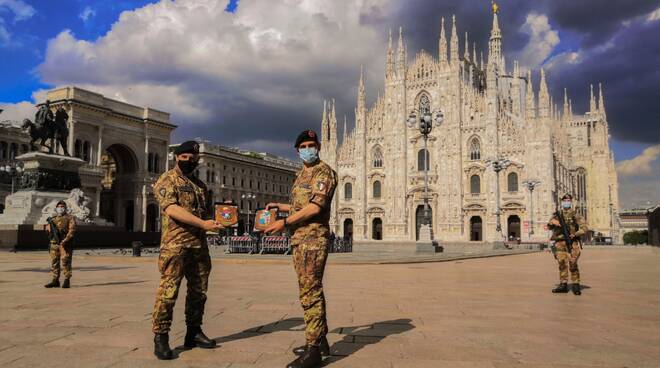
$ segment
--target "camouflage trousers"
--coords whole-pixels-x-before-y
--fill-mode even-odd
[[[578,266],[578,258],[580,257],[581,251],[579,243],[575,242],[573,244],[571,253],[568,252],[566,243],[562,241],[558,241],[556,244],[557,251],[556,252],[556,256],[559,266],[560,283],[567,283],[570,269],[571,281],[574,283],[580,283],[580,276]]]
[[[59,279],[61,270],[62,268],[65,279],[70,279],[72,276],[72,257],[73,249],[71,245],[61,246],[54,242],[50,242],[49,252],[51,261],[51,274],[53,279]]]
[[[299,287],[299,296],[302,307],[304,311],[305,331],[305,336],[307,345],[319,346],[321,338],[328,334],[326,315],[326,303],[324,295],[322,282],[328,253],[328,240],[324,238],[308,241],[307,239],[299,244],[293,244],[293,261],[295,270],[297,274]]]
[[[188,248],[179,247],[175,248],[161,248],[158,263],[159,270],[161,275],[153,311],[153,332],[159,334],[169,333],[173,317],[173,311],[183,276],[187,281],[187,292],[185,309],[186,321],[187,326],[196,327],[202,325],[205,303],[207,298],[208,280],[211,269],[211,262],[208,247],[196,248]]]

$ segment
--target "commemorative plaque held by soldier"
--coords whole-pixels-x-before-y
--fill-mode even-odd
[[[572,196],[566,193],[561,200],[561,208],[553,215],[548,224],[548,229],[552,230],[551,240],[555,241],[554,250],[554,254],[559,266],[560,284],[551,292],[555,293],[565,293],[569,292],[568,283],[569,270],[572,283],[572,290],[575,295],[581,295],[580,276],[578,265],[578,260],[581,254],[581,244],[580,237],[586,234],[588,230],[586,222],[582,216],[577,213],[572,207]]]
[[[258,210],[256,211],[254,224],[257,231],[263,231],[275,221],[277,217],[277,209],[270,209],[268,210]]]
[[[329,356],[329,347],[326,335],[328,331],[326,315],[326,304],[322,281],[328,253],[330,229],[329,230],[330,209],[337,182],[337,173],[318,157],[320,145],[315,131],[307,130],[298,135],[295,146],[304,164],[293,185],[289,204],[269,203],[265,209],[278,207],[280,212],[289,212],[289,217],[274,222],[263,231],[268,234],[281,232],[287,228],[291,234],[294,267],[298,278],[301,305],[304,312],[306,345],[293,349],[299,357],[289,364],[287,368],[304,368],[320,366],[323,356]]]
[[[229,204],[219,203],[215,203],[215,221],[219,223],[225,227],[230,227],[236,225],[238,222],[238,210],[237,206]]]
[[[206,185],[193,175],[199,159],[199,143],[187,140],[175,149],[176,167],[161,175],[154,186],[154,193],[162,211],[162,224],[159,262],[160,280],[153,312],[154,353],[158,359],[172,359],[173,353],[169,345],[169,332],[172,321],[174,307],[182,279],[187,278],[187,293],[185,310],[187,331],[184,341],[186,347],[214,348],[217,343],[205,335],[201,328],[208,285],[208,280],[211,269],[211,261],[206,240],[206,231],[218,231],[222,226],[213,219],[213,213]]]
[[[49,237],[49,252],[51,260],[51,271],[52,281],[44,286],[48,288],[60,287],[60,273],[62,272],[65,278],[62,284],[62,288],[69,288],[72,275],[72,265],[73,243],[76,227],[75,217],[67,213],[67,204],[63,201],[59,201],[56,206],[56,216],[47,218],[47,224],[45,227]]]

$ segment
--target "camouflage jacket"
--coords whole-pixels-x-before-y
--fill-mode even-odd
[[[310,203],[314,203],[321,208],[321,212],[312,218],[291,226],[291,230],[292,234],[291,238],[292,244],[299,244],[309,238],[320,238],[329,236],[329,222],[330,218],[331,204],[337,183],[337,175],[335,171],[323,161],[319,160],[315,165],[307,168],[305,167],[298,173],[295,181],[292,187],[290,198],[291,210],[290,215],[294,214]]]
[[[568,210],[561,210],[564,219],[566,223],[569,228],[569,233],[577,237],[583,236],[588,230],[587,224],[583,217],[575,212],[572,208]],[[552,230],[551,240],[559,241],[564,240],[564,238],[561,226],[557,226],[550,223],[548,223],[548,229]],[[553,219],[557,219],[557,217],[554,213],[550,221]]]
[[[59,245],[65,246],[70,245],[76,230],[76,226],[75,217],[69,214],[62,214],[51,217],[51,219],[57,229],[60,241]],[[50,243],[57,244],[55,238],[50,234]]]
[[[176,167],[161,175],[153,187],[154,194],[161,208],[162,214],[161,241],[161,248],[175,248],[179,247],[190,248],[200,248],[206,246],[206,239],[204,230],[173,219],[164,212],[168,206],[175,204],[201,219],[208,219],[211,215],[211,205],[207,187],[202,181],[192,176],[186,176]]]

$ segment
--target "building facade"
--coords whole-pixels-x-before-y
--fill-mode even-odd
[[[562,109],[554,103],[547,86],[544,70],[535,83],[531,71],[523,72],[516,61],[508,69],[502,51],[502,39],[497,13],[494,13],[486,63],[469,44],[466,32],[464,48],[460,53],[456,21],[453,17],[448,42],[443,18],[437,57],[421,50],[408,64],[403,32],[399,31],[398,44],[395,51],[391,33],[386,57],[385,88],[373,105],[367,107],[364,76],[360,75],[354,129],[347,133],[345,121],[341,142],[339,137],[334,102],[325,103],[322,121],[322,158],[337,170],[340,180],[333,204],[332,223],[334,232],[360,240],[382,239],[396,241],[415,241],[423,215],[424,187],[424,166],[428,168],[430,202],[433,232],[436,239],[450,241],[498,241],[505,237],[526,239],[546,237],[545,224],[557,206],[558,199],[564,192],[572,193],[578,212],[585,216],[592,230],[618,238],[618,183],[608,139],[608,125],[602,88],[596,98],[591,87],[589,111],[581,115],[574,113],[566,89]],[[411,112],[421,113],[442,111],[445,121],[439,126],[435,126],[428,139],[428,151],[424,150],[424,140],[418,129],[408,127],[406,121]],[[501,222],[502,232],[496,232],[497,213],[496,174],[487,163],[490,158],[507,158],[511,165],[499,173]],[[540,181],[531,198],[523,183],[527,178]]]
[[[625,234],[626,233],[636,231],[644,231],[648,230],[649,226],[649,214],[656,208],[655,207],[651,208],[643,208],[623,210],[619,213],[620,231],[621,243]]]
[[[298,171],[303,167],[299,163],[265,153],[260,153],[201,142],[199,165],[194,175],[206,183],[209,189],[213,202],[221,202],[230,201],[238,205],[240,218],[236,232],[241,234],[253,227],[255,210],[264,208],[266,204],[271,202],[288,203],[291,187]],[[170,153],[170,166],[174,165],[174,156]],[[170,152],[173,152],[178,145],[170,145]]]

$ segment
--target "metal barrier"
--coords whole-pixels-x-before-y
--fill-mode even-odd
[[[260,244],[260,254],[271,253],[290,254],[291,252],[290,238],[286,236],[262,236]]]
[[[257,239],[250,236],[233,236],[228,238],[228,244],[227,253],[245,253],[252,254],[258,252],[258,244]]]
[[[334,238],[336,239],[330,241],[330,246],[328,250],[329,253],[348,253],[352,252],[352,239]]]

